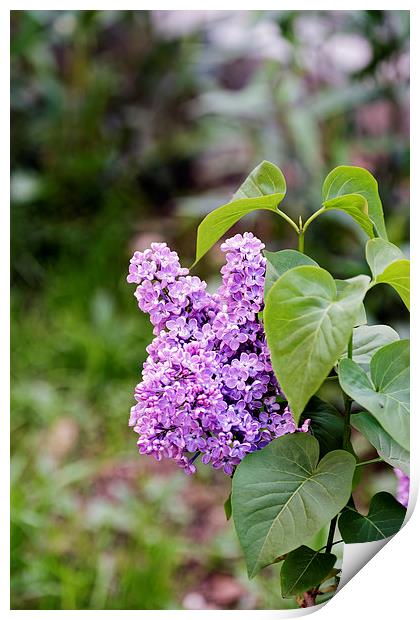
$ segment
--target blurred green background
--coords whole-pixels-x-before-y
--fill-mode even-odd
[[[144,249],[153,240],[166,240],[188,266],[193,260],[196,227],[204,213],[226,202],[248,172],[264,158],[282,167],[289,186],[284,208],[295,220],[319,208],[322,179],[335,164],[366,166],[378,179],[391,241],[408,248],[409,152],[408,76],[409,13],[405,11],[13,11],[11,16],[12,224],[12,609],[157,609],[280,608],[293,604],[280,598],[277,566],[248,583],[242,558],[231,524],[226,522],[222,506],[230,485],[225,475],[203,467],[192,480],[171,465],[137,455],[136,436],[126,423],[151,331],[148,321],[137,309],[132,288],[125,283],[128,260],[134,249]],[[306,251],[339,278],[367,271],[363,252],[364,236],[348,219],[337,212],[316,220],[306,238]],[[405,312],[393,290],[382,287],[367,299],[369,322],[388,322],[405,337],[408,329]],[[297,246],[294,234],[280,219],[261,213],[238,224],[234,232],[252,229],[272,249]],[[378,488],[396,490],[393,474],[379,465],[366,468],[360,505]],[[215,285],[222,258],[217,249],[212,250],[196,271]],[[360,454],[369,457],[368,447],[356,436]]]

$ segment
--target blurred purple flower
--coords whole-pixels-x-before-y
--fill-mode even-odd
[[[396,495],[397,499],[403,506],[407,507],[409,499],[409,492],[410,480],[409,476],[399,469],[395,467],[394,471],[398,479],[397,493]]]

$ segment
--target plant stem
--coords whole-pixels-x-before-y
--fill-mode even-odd
[[[325,549],[325,553],[330,553],[333,545],[334,543],[334,537],[336,525],[338,519],[338,515],[336,515],[331,521],[329,531],[327,542]]]
[[[351,415],[352,399],[348,395],[343,392],[344,408],[344,424],[343,443],[342,445],[343,449],[347,449],[349,439],[351,434],[350,419]]]
[[[285,213],[278,209],[277,211],[279,215],[285,219],[294,229],[298,235],[298,251],[304,254],[304,241],[305,233],[311,222],[315,220],[319,215],[325,211],[325,207],[323,206],[308,218],[304,224],[302,222],[302,217],[299,218],[299,226],[288,217]]]
[[[321,214],[325,211],[325,207],[322,206],[322,207],[310,216],[305,223],[302,228],[302,232],[305,233],[308,227],[312,222],[314,220]]]
[[[298,235],[298,250],[299,252],[304,253],[304,235],[303,231],[300,231]]]
[[[375,463],[383,462],[383,458],[381,457],[377,457],[366,461],[360,462],[356,464],[356,467],[362,466]]]
[[[353,334],[351,334],[350,338],[348,343],[347,354],[348,359],[352,359],[353,349]]]
[[[328,535],[327,544],[318,551],[322,551],[325,547],[325,553],[330,553],[333,545],[343,541],[341,540],[334,544],[334,538],[336,526],[338,518],[337,514],[331,521]],[[319,589],[322,584],[318,584],[313,590],[304,594],[310,594],[312,597],[312,601],[311,605],[316,605],[316,597],[320,594]]]
[[[289,223],[298,235],[299,235],[300,231],[298,226],[297,225],[289,216],[279,209],[277,209],[276,213],[282,217],[283,219]]]
[[[332,543],[331,547],[337,544],[339,544],[345,542],[341,539]],[[317,551],[320,552],[328,547],[327,546],[326,544],[324,547],[322,547]]]
[[[343,395],[344,405],[344,422],[343,445],[342,443],[343,449],[347,450],[350,441],[351,431],[350,421],[352,404],[352,399],[342,390]],[[352,332],[348,343],[347,354],[348,359],[352,359],[353,345],[353,332]]]

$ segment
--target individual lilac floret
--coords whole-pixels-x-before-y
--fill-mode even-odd
[[[410,480],[409,476],[399,469],[395,467],[394,471],[398,479],[397,495],[397,499],[403,506],[407,507],[409,499],[409,492]]]
[[[163,243],[155,243],[145,252],[136,252],[130,262],[128,281],[138,285],[135,293],[140,309],[149,313],[156,337],[147,348],[148,357],[143,366],[142,380],[135,389],[136,403],[132,409],[129,423],[139,435],[138,444],[140,453],[153,455],[157,460],[172,458],[189,474],[195,472],[195,460],[201,456],[202,461],[231,475],[245,454],[263,447],[276,437],[297,431],[307,432],[309,419],[298,429],[274,375],[263,328],[257,317],[263,306],[265,259],[262,253],[264,246],[251,232],[227,240],[221,247],[226,254],[226,263],[222,268],[222,284],[214,295],[207,293],[205,283],[180,266],[178,256]]]

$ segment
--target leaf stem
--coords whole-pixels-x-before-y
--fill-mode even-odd
[[[325,207],[323,205],[322,207],[310,216],[306,221],[302,228],[302,232],[305,233],[309,225],[321,214],[325,211]]]
[[[362,466],[375,463],[384,462],[384,459],[381,457],[378,457],[365,461],[357,463],[356,462],[356,467]]]
[[[289,223],[298,235],[299,235],[300,231],[298,226],[297,225],[289,216],[279,209],[277,207],[277,209],[276,213],[280,215],[283,219]]]
[[[332,543],[331,547],[337,544],[343,543],[345,541],[342,539],[339,540]],[[322,547],[317,551],[320,552],[328,547],[326,546],[328,545],[326,545]]]
[[[298,236],[298,251],[304,254],[304,243],[305,233],[308,227],[319,215],[325,211],[325,207],[323,206],[308,218],[304,224],[302,223],[302,219],[303,218],[299,217],[299,225],[296,224],[289,216],[279,209],[277,207],[277,214],[279,215],[290,224],[297,234]]]

